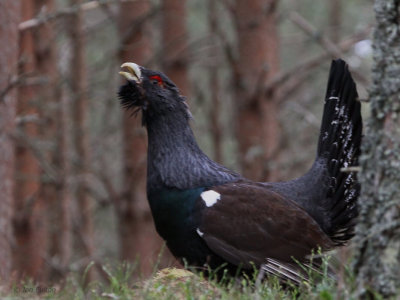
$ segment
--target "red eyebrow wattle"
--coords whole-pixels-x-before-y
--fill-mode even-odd
[[[151,81],[152,80],[157,80],[161,85],[163,82],[162,78],[158,75],[152,75],[154,76],[150,76]]]

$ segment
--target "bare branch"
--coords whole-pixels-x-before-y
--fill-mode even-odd
[[[31,151],[37,160],[40,166],[44,173],[45,178],[42,179],[48,180],[58,185],[60,181],[60,175],[59,177],[60,170],[59,170],[46,160],[37,142],[28,137],[22,130],[17,129],[13,135],[15,142],[25,147]]]
[[[68,16],[76,13],[79,11],[83,11],[85,12],[99,8],[104,8],[104,6],[113,3],[130,2],[139,1],[137,0],[92,0],[92,1],[80,4],[81,5],[74,5],[70,7],[62,9],[56,12],[52,13],[45,14],[41,13],[36,17],[32,19],[23,22],[18,25],[18,30],[23,31],[37,27],[49,21],[60,18]]]
[[[159,6],[155,5],[153,5],[151,9],[148,12],[137,18],[132,22],[131,21],[130,27],[126,29],[123,35],[120,40],[120,45],[118,50],[120,53],[132,37],[136,35],[141,29],[144,23],[154,16],[159,12],[160,8]]]
[[[310,59],[300,62],[291,69],[280,72],[266,83],[264,93],[270,94],[272,89],[274,89],[279,86],[282,86],[289,83],[289,86],[298,86],[297,82],[301,80],[316,67],[317,67],[322,63],[326,61],[326,59],[333,55],[329,52],[325,52]],[[371,26],[355,34],[349,38],[343,41],[337,46],[341,53],[344,53],[348,51],[359,41],[364,39],[370,35],[373,26]],[[285,99],[283,91],[281,100]],[[291,88],[287,89],[291,91]]]
[[[339,48],[320,31],[317,29],[297,12],[291,12],[289,15],[289,19],[296,25],[306,33],[310,36],[314,38],[320,45],[330,53],[337,57],[342,57],[343,53]]]
[[[2,90],[0,90],[0,103],[4,101],[5,96],[15,88],[19,86],[38,85],[48,84],[48,78],[45,76],[38,76],[33,72],[28,72],[17,76],[15,75],[10,77],[7,86]]]
[[[344,56],[344,52],[338,46],[325,36],[322,32],[317,29],[297,12],[291,12],[289,15],[289,19],[301,29],[310,36],[314,38],[315,41],[319,44],[331,55],[337,58]],[[352,70],[353,75],[357,80],[362,82],[365,85],[367,85],[369,81],[365,76],[356,70]]]
[[[0,91],[0,102],[4,101],[5,96],[15,87],[19,85],[20,81],[20,78],[17,76],[12,76],[9,81],[7,85],[4,89]]]

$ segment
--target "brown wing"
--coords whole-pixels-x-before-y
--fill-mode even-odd
[[[302,262],[318,245],[324,249],[332,247],[333,243],[327,235],[322,231],[317,223],[304,210],[291,200],[287,199],[257,183],[249,182],[239,182],[231,183],[209,189],[219,194],[218,200],[209,197],[217,194],[202,194],[199,200],[199,205],[203,205],[198,233],[205,241],[211,250],[231,263],[237,265],[241,264],[246,268],[251,267],[251,262],[258,266],[266,262],[267,257],[284,262],[293,262],[293,257]]]

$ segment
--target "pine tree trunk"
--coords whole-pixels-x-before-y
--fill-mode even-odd
[[[85,52],[85,40],[83,28],[83,14],[80,9],[76,14],[72,15],[69,26],[70,28],[70,35],[72,47],[72,57],[70,73],[72,100],[72,132],[73,136],[72,141],[75,154],[72,172],[77,179],[76,194],[76,198],[79,215],[79,222],[77,231],[79,235],[78,239],[87,259],[92,260],[94,252],[93,230],[92,209],[92,203],[88,193],[86,176],[89,169],[89,145],[87,125],[86,123],[87,117],[87,112],[88,98],[87,94],[88,86],[86,65]],[[87,281],[91,281],[94,276],[94,270],[92,267],[88,273]],[[70,4],[76,6],[81,4],[83,0],[70,0]]]
[[[341,0],[328,0],[329,6],[329,26],[330,38],[334,43],[338,43],[340,40],[340,33],[342,6]]]
[[[186,18],[186,1],[180,0],[162,0],[162,44],[163,52],[162,56],[164,73],[178,86],[182,94],[187,97],[190,89],[188,76],[187,45]]]
[[[66,268],[69,261],[71,246],[70,196],[66,186],[66,161],[65,138],[64,119],[63,114],[64,107],[62,102],[61,87],[58,74],[57,51],[55,41],[54,22],[48,21],[32,31],[34,32],[36,71],[39,77],[45,78],[44,83],[38,87],[38,102],[41,109],[40,135],[49,147],[42,150],[43,158],[48,166],[48,169],[42,171],[42,182],[40,190],[40,197],[45,200],[47,209],[46,214],[48,237],[50,245],[47,256],[57,257],[60,265],[56,266],[58,270]],[[35,0],[35,12],[46,11],[48,14],[54,12],[54,0]],[[52,280],[56,280],[54,273],[49,275]]]
[[[12,210],[14,186],[14,165],[15,161],[14,154],[14,146],[12,136],[15,131],[15,126],[16,104],[17,96],[15,88],[10,88],[12,81],[17,75],[18,47],[18,25],[20,21],[20,5],[19,1],[8,0],[2,2],[2,6],[0,10],[0,44],[5,45],[0,56],[0,132],[0,151],[1,155],[0,162],[0,192],[1,196],[0,207],[0,284],[3,287],[9,279],[11,271],[12,253],[11,245],[12,225]]]
[[[222,146],[222,131],[220,117],[221,119],[221,106],[220,95],[219,72],[219,67],[215,64],[209,67],[208,75],[209,77],[209,84],[211,95],[211,101],[212,105],[210,107],[211,124],[210,132],[212,136],[213,145],[214,151],[214,159],[218,162],[223,163]],[[218,19],[216,1],[214,0],[208,0],[208,16],[209,30],[210,36],[216,34],[218,27]]]
[[[400,288],[400,176],[400,120],[399,116],[400,100],[400,86],[399,82],[400,70],[400,33],[399,28],[400,4],[399,0],[375,0],[376,28],[374,36],[374,48],[373,83],[370,91],[371,115],[368,121],[363,142],[360,179],[362,186],[360,201],[361,210],[357,232],[358,249],[354,267],[357,274],[357,281],[360,294],[364,296],[368,296],[368,288],[379,292],[385,296],[394,295]]]
[[[146,133],[139,117],[133,117],[130,112],[125,111],[123,118],[123,134],[124,146],[123,151],[124,179],[123,192],[116,203],[116,209],[119,223],[120,253],[121,259],[133,262],[139,259],[140,269],[143,275],[149,275],[152,271],[163,243],[155,230],[146,194],[147,144]],[[140,1],[132,3],[120,3],[119,29],[122,42],[120,56],[121,63],[126,62],[134,62],[141,65],[146,64],[152,56],[151,33],[148,21],[143,20],[150,10],[149,2]]]
[[[67,112],[67,105],[65,97],[60,94],[60,107],[57,113],[57,133],[56,140],[58,153],[56,155],[55,159],[60,171],[57,189],[61,198],[59,202],[58,200],[54,209],[56,211],[55,215],[58,219],[59,231],[55,230],[53,232],[52,239],[54,243],[53,246],[53,253],[57,253],[59,257],[60,266],[62,270],[67,270],[69,265],[72,253],[72,218],[71,209],[72,199],[71,190],[69,187],[68,179],[71,173],[71,168],[67,162],[67,153],[70,146],[67,142],[67,132],[66,125],[69,120]]]
[[[278,104],[275,97],[275,90],[268,95],[263,94],[265,82],[279,70],[279,56],[276,13],[277,0],[265,0],[246,1],[236,0],[235,11],[235,17],[239,55],[234,70],[234,82],[237,110],[236,134],[239,146],[239,153],[243,175],[254,180],[275,180],[279,174],[268,164],[276,157],[280,134],[280,129],[278,119]]]
[[[20,45],[20,55],[19,76],[26,79],[21,82],[18,92],[17,117],[21,120],[17,129],[15,154],[16,158],[14,216],[13,221],[16,246],[13,256],[13,263],[19,277],[27,276],[38,281],[43,280],[46,249],[46,230],[44,220],[45,201],[39,193],[41,181],[40,177],[41,173],[37,155],[40,151],[37,147],[37,142],[40,136],[38,122],[40,113],[38,107],[38,85],[29,80],[36,68],[33,32],[28,30],[20,33],[19,41]],[[21,1],[22,20],[31,19],[35,14],[34,2],[30,1]]]

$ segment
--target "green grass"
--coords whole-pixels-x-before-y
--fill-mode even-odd
[[[207,279],[200,273],[193,273],[186,269],[168,268],[157,272],[146,279],[134,279],[135,265],[123,263],[118,265],[112,264],[103,265],[102,267],[106,280],[102,281],[95,281],[84,285],[88,270],[94,266],[90,264],[82,274],[74,274],[69,277],[62,287],[53,287],[39,294],[36,292],[37,286],[29,281],[20,285],[16,285],[7,290],[0,290],[0,298],[8,300],[15,299],[124,299],[223,299],[231,300],[262,299],[305,299],[309,300],[316,299],[328,300],[339,299],[358,299],[356,292],[354,277],[349,270],[344,270],[337,280],[327,275],[327,268],[323,268],[323,273],[307,270],[311,281],[303,283],[299,286],[290,286],[283,288],[275,277],[271,277],[262,281],[257,281],[258,271],[249,277],[236,278],[225,276],[218,280],[212,275]],[[328,259],[324,258],[326,267]],[[376,299],[380,299],[379,295],[375,295]]]

